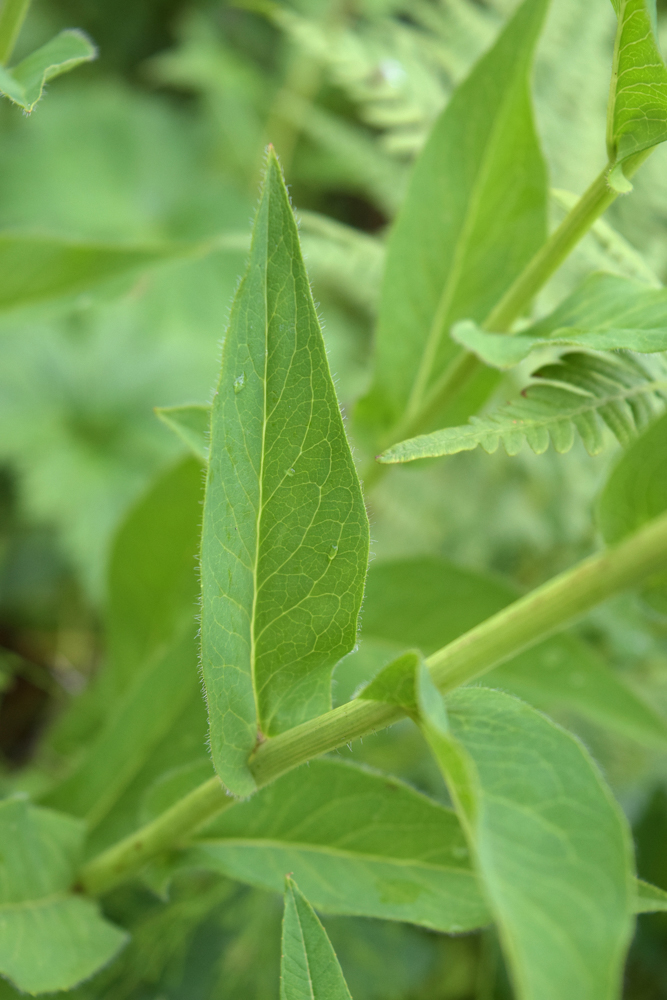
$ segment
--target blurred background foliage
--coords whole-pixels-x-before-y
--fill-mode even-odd
[[[0,309],[0,759],[4,788],[43,789],[75,759],[86,729],[67,706],[83,704],[105,659],[104,610],[109,554],[115,532],[154,479],[184,456],[179,443],[154,416],[153,407],[207,402],[212,392],[228,308],[243,266],[265,145],[272,140],[281,158],[301,225],[304,248],[342,406],[347,413],[367,386],[385,233],[402,197],[410,166],[453,87],[494,37],[516,0],[241,0],[118,0],[113,5],[72,0],[37,0],[21,37],[20,50],[30,51],[64,27],[83,27],[100,48],[98,61],[55,83],[30,118],[5,101],[0,107],[0,230],[156,252],[161,263],[124,269],[104,281]],[[369,497],[375,559],[440,554],[470,569],[495,573],[522,587],[534,586],[595,547],[594,500],[615,453],[591,459],[576,447],[568,456],[463,454],[439,463],[393,469]],[[201,873],[178,879],[168,904],[140,882],[115,891],[105,903],[112,917],[134,930],[135,941],[115,964],[74,995],[112,1000],[201,1000],[277,997],[280,907],[277,898]],[[561,217],[568,192],[580,193],[605,162],[604,123],[615,16],[608,0],[556,0],[539,53],[535,85],[538,123],[552,177],[554,222]],[[487,934],[449,940],[413,927],[329,917],[326,923],[356,1000],[490,1000],[510,996],[494,940]],[[655,281],[667,280],[667,151],[661,149],[643,168],[631,197],[620,200],[540,297],[536,310],[546,310],[584,274],[598,267]],[[568,720],[592,748],[636,826],[640,873],[667,889],[667,794],[663,755],[606,735],[580,720]],[[638,692],[667,714],[667,622],[626,596],[590,615],[579,629]],[[667,918],[643,917],[628,969],[627,997],[637,1000],[667,999]],[[416,738],[399,725],[354,755],[402,776],[440,795]],[[667,32],[667,8],[663,3],[660,25]],[[0,983],[0,998],[17,994]]]

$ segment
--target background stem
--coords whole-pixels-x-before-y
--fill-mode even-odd
[[[577,202],[513,283],[482,324],[482,328],[491,332],[507,333],[512,325],[526,310],[535,296],[540,291],[598,219],[620,194],[608,185],[607,178],[612,165],[608,164]],[[381,445],[383,450],[398,442],[422,433],[436,414],[447,404],[452,402],[484,366],[474,353],[461,350],[427,393],[418,413],[410,420],[399,423]],[[646,150],[628,159],[624,167],[625,176],[631,177],[653,150]],[[366,471],[365,480],[374,481]]]
[[[32,0],[4,0],[0,9],[0,65],[6,65],[11,56],[26,15]]]
[[[427,661],[435,682],[443,694],[470,681],[571,623],[603,600],[662,569],[667,565],[667,512],[619,544],[593,556],[541,586],[431,655]],[[103,892],[141,868],[151,858],[170,847],[233,802],[217,778],[212,778],[142,829],[91,860],[80,873],[80,885],[89,893]],[[271,783],[283,774],[313,758],[398,721],[405,714],[395,706],[356,699],[261,744],[249,763],[258,787]]]

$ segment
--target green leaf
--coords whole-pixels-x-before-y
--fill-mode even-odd
[[[597,273],[590,276],[550,314],[538,322],[512,336],[487,332],[471,321],[464,321],[455,325],[452,331],[452,338],[477,355],[487,364],[503,369],[519,363],[535,349],[553,346],[575,346],[597,350],[625,349],[642,353],[652,353],[667,350],[667,289],[651,288],[637,281],[605,273]]]
[[[453,322],[465,318],[482,320],[544,241],[546,233],[546,182],[544,165],[534,127],[528,84],[533,55],[547,6],[546,0],[525,0],[491,49],[474,68],[467,80],[458,88],[436,124],[414,170],[409,189],[390,236],[382,293],[376,345],[376,373],[370,393],[360,404],[359,417],[383,432],[399,422],[406,413],[412,418],[437,390],[438,380],[459,350],[447,333]]]
[[[247,794],[256,787],[246,761],[256,743],[258,726],[266,736],[281,732],[330,708],[330,676],[334,663],[354,646],[368,553],[369,533],[365,508],[328,366],[324,345],[299,247],[297,229],[275,155],[270,150],[262,195],[255,223],[248,270],[235,299],[224,346],[220,380],[213,406],[202,542],[202,668],[208,703],[213,761],[223,782],[236,794]]]
[[[12,231],[0,233],[0,267],[3,277],[0,293],[0,312],[83,291],[103,281],[174,258],[190,256],[199,248],[193,243],[170,243],[141,245],[104,243]]]
[[[288,876],[285,880],[284,911],[282,935],[281,985],[280,1000],[352,1000],[334,950],[320,921],[292,878]]]
[[[109,601],[107,623],[109,659],[96,687],[73,708],[69,728],[86,727],[86,749],[71,774],[46,796],[49,804],[86,818],[91,828],[103,820],[198,692],[196,628],[197,596],[196,555],[198,546],[202,487],[201,465],[193,459],[187,459],[160,476],[149,491],[130,512],[115,539],[109,573]]]
[[[650,4],[647,0],[613,0],[618,20],[618,26],[614,54],[607,129],[607,145],[610,162],[617,164],[609,183],[623,191],[631,188],[622,171],[622,165],[628,157],[659,144],[667,139],[667,72],[654,31],[655,22],[651,15]]]
[[[159,475],[146,493],[129,512],[115,537],[109,566],[107,628],[111,672],[116,679],[117,690],[124,691],[146,663],[155,653],[166,649],[184,623],[193,623],[198,610],[198,584],[196,568],[201,519],[201,503],[203,491],[201,467],[197,461],[188,458]]]
[[[109,718],[72,773],[43,798],[46,804],[86,819],[88,826],[93,829],[107,815],[154,749],[169,731],[199,686],[196,639],[194,626],[188,625],[181,636],[167,652],[157,654],[138,674],[134,682],[118,702]]]
[[[499,579],[458,567],[438,557],[422,557],[391,562],[371,564],[366,587],[360,652],[351,655],[337,670],[350,669],[355,658],[363,658],[366,647],[381,643],[385,662],[402,648],[419,647],[427,656],[513,602],[520,595],[515,588]],[[548,639],[532,649],[518,655],[485,676],[484,685],[508,691],[547,711],[563,707],[596,724],[647,747],[664,748],[667,743],[667,723],[627,685],[619,675],[603,661],[591,646],[574,634],[566,633]],[[397,695],[405,704],[405,693]],[[367,677],[357,676],[357,684]],[[369,697],[369,687],[361,695]]]
[[[407,921],[445,932],[456,932],[484,925],[489,916],[477,889],[462,831],[452,811],[429,799],[394,778],[335,760],[314,760],[306,767],[286,775],[245,801],[228,809],[197,835],[196,844],[187,854],[183,864],[216,870],[254,886],[280,892],[285,872],[292,872],[315,907],[323,912]]]
[[[530,707],[505,694],[480,688],[459,690],[447,699],[447,726],[436,706],[443,701],[422,667],[420,682],[422,727],[457,806],[498,931],[519,1000],[561,1000],[572,995],[583,1000],[611,1000],[619,994],[625,953],[632,931],[633,886],[631,842],[624,818],[586,750],[576,739]]]
[[[42,96],[45,84],[52,79],[75,68],[83,63],[95,59],[97,54],[96,48],[82,31],[69,29],[61,32],[42,47],[32,53],[11,69],[0,67],[0,92],[30,114]]]
[[[109,962],[127,940],[126,934],[103,919],[93,902],[69,891],[79,860],[84,834],[83,825],[69,817],[30,805],[24,797],[5,798],[0,804],[0,972],[21,990],[32,994],[68,990]]]
[[[392,464],[455,454],[481,447],[488,453],[495,453],[501,441],[508,455],[518,454],[525,440],[536,454],[544,453],[552,442],[556,452],[565,453],[571,449],[577,431],[590,455],[599,453],[604,447],[603,426],[607,427],[622,445],[626,446],[662,409],[667,388],[667,373],[659,360],[652,366],[629,355],[598,356],[581,353],[571,353],[534,371],[531,377],[540,381],[528,385],[517,398],[508,402],[487,416],[472,416],[468,425],[445,428],[398,443],[377,457],[381,463]]]
[[[618,542],[667,509],[667,415],[663,415],[638,438],[621,457],[613,469],[601,495],[598,507],[598,523],[605,539],[610,545]],[[655,608],[663,613],[667,612],[667,571],[649,578],[643,587],[643,595]]]
[[[189,405],[168,407],[156,407],[155,411],[158,418],[184,442],[192,453],[205,466],[208,456],[208,440],[211,416],[211,407],[204,404]]]
[[[635,910],[636,913],[667,912],[667,892],[641,879],[636,879],[637,895]]]

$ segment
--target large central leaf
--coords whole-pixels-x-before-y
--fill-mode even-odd
[[[213,761],[222,779],[235,794],[248,794],[255,785],[246,762],[260,731],[272,736],[330,708],[330,675],[334,664],[354,646],[369,546],[367,516],[329,370],[321,332],[301,255],[295,221],[276,159],[271,151],[254,230],[248,270],[235,300],[223,352],[221,376],[212,411],[209,463],[202,542],[202,664],[209,710]]]

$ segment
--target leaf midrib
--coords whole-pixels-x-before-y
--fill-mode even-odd
[[[198,838],[191,843],[195,847],[211,847],[230,846],[234,847],[271,848],[282,850],[291,849],[318,854],[329,855],[347,860],[364,861],[388,864],[403,868],[414,868],[419,870],[468,875],[474,879],[474,873],[471,867],[446,866],[413,859],[401,859],[389,856],[366,853],[357,853],[339,848],[296,841],[283,841],[270,838],[210,837],[212,838]]]

